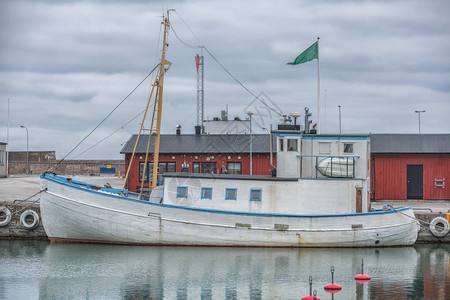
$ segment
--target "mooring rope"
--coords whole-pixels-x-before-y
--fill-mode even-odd
[[[40,201],[40,196],[38,199],[32,202],[31,203],[20,210],[11,213],[11,215],[12,215],[23,212],[24,211],[33,205]],[[47,189],[46,187],[45,189],[41,190],[38,192],[27,198],[23,200],[20,200],[20,202],[25,202],[39,194],[48,190]],[[3,205],[7,203],[5,200],[3,203]],[[13,202],[12,206],[16,206],[14,202]]]
[[[430,223],[425,221],[420,220],[414,217],[412,217],[394,208],[393,204],[388,204],[387,206],[391,209],[398,213],[399,213],[407,217],[415,220],[418,221],[420,226],[427,227],[431,224]],[[423,223],[427,225],[427,226],[422,225],[421,223]]]

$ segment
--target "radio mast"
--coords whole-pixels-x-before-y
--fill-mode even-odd
[[[196,67],[197,73],[197,126],[200,126],[200,130],[201,134],[204,134],[204,128],[203,124],[204,116],[204,58],[202,52],[203,52],[201,47],[201,54],[199,57],[198,53],[195,58]]]

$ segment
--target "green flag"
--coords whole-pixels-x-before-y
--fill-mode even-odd
[[[313,44],[299,55],[297,57],[294,62],[290,62],[286,64],[290,65],[296,65],[310,61],[314,59],[318,59],[318,42],[316,42]]]

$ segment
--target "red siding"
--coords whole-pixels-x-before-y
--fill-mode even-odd
[[[376,200],[386,199],[407,200],[407,165],[423,165],[423,199],[433,200],[446,199],[450,199],[450,155],[372,155],[372,165],[373,169],[371,173],[372,189],[372,197]],[[446,183],[446,188],[434,188],[434,178],[441,179],[445,177]]]
[[[176,162],[176,171],[180,172],[183,163],[189,164],[190,169],[192,173],[192,162],[216,162],[217,174],[221,173],[222,167],[223,165],[227,166],[227,162],[242,162],[242,174],[250,174],[250,154],[208,154],[160,154],[159,161],[162,162]],[[271,170],[273,169],[270,164],[270,154],[262,154],[254,153],[252,161],[253,173],[255,175],[268,175]],[[133,161],[130,171],[128,182],[130,191],[136,191],[137,187],[140,187],[141,183],[139,181],[139,163],[145,161],[145,154],[143,155],[136,155]],[[129,164],[130,155],[126,155],[125,166],[127,168]],[[153,162],[153,156],[149,155],[149,162]],[[276,167],[276,155],[274,155],[274,164]],[[149,187],[148,183],[144,183],[144,187]]]

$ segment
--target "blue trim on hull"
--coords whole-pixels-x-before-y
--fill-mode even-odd
[[[74,188],[80,190],[108,197],[130,201],[162,207],[181,209],[194,211],[214,213],[237,215],[247,215],[265,217],[276,217],[299,218],[307,218],[340,217],[378,215],[395,213],[413,209],[410,207],[395,208],[395,210],[377,211],[362,213],[340,214],[298,214],[258,213],[234,211],[230,211],[193,207],[179,206],[167,204],[163,204],[134,199],[118,195],[108,194],[86,188],[67,181],[66,177],[45,173],[40,176],[41,178]]]

